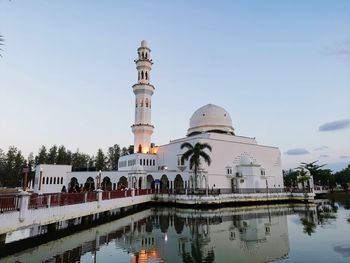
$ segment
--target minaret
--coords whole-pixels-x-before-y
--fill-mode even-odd
[[[141,43],[141,47],[138,48],[138,58],[135,62],[138,73],[138,83],[133,85],[133,91],[135,95],[135,122],[131,127],[134,134],[134,153],[148,153],[150,149],[151,143],[151,136],[153,132],[154,127],[151,123],[151,114],[152,100],[151,100],[154,90],[154,86],[150,84],[150,76],[151,68],[153,63],[149,56],[151,51],[147,44],[147,43],[144,39]]]

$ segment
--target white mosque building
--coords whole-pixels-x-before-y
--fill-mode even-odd
[[[138,82],[132,86],[135,97],[135,121],[131,127],[134,135],[134,153],[119,158],[118,171],[94,171],[74,172],[70,165],[37,165],[34,191],[38,193],[45,193],[60,192],[64,184],[68,188],[73,184],[85,184],[86,188],[94,188],[98,179],[102,184],[102,188],[115,190],[126,187],[127,188],[186,189],[193,188],[196,184],[198,188],[214,189],[229,189],[239,192],[257,191],[267,188],[271,191],[280,189],[284,187],[281,165],[281,151],[276,147],[261,145],[253,138],[236,135],[232,123],[230,115],[224,108],[209,103],[195,111],[190,119],[186,136],[175,140],[171,140],[168,144],[157,146],[152,142],[151,138],[154,128],[151,117],[153,103],[152,98],[155,88],[150,82],[150,78],[152,66],[151,51],[146,41],[142,41],[138,51],[138,57],[135,61],[138,75]],[[190,170],[188,161],[181,162],[181,157],[185,150],[181,150],[181,145],[186,142],[194,145],[198,143],[208,143],[213,150],[208,153],[211,159],[211,166],[203,162],[197,175],[197,185],[195,181],[194,172]]]

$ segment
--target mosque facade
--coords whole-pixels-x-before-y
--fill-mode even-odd
[[[131,127],[134,138],[134,153],[120,157],[118,164],[118,171],[88,171],[78,172],[72,171],[71,166],[49,165],[38,165],[36,169],[36,177],[33,191],[40,193],[60,192],[64,184],[68,190],[73,184],[83,185],[88,189],[95,188],[100,182],[102,189],[115,190],[125,188],[139,188],[168,189],[183,190],[196,188],[207,189],[226,189],[241,193],[250,192],[259,192],[259,189],[269,189],[278,191],[284,187],[281,164],[281,151],[276,147],[261,145],[253,138],[236,135],[230,115],[224,108],[209,103],[195,111],[191,117],[186,136],[175,140],[171,140],[168,144],[158,146],[151,142],[154,128],[151,117],[153,103],[152,98],[155,88],[150,81],[153,62],[151,58],[151,51],[146,41],[142,41],[138,51],[138,56],[135,60],[138,78],[137,83],[132,86],[135,97],[134,107],[135,111],[134,123]],[[206,143],[211,146],[212,151],[205,150],[212,160],[210,165],[202,161],[196,177],[188,162],[181,158],[186,149],[180,149],[183,143],[194,145],[198,143]]]

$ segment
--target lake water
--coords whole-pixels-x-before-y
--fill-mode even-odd
[[[23,251],[1,258],[0,263],[7,262],[136,262],[265,262],[350,262],[350,205],[345,203],[333,202],[326,200],[320,200],[316,205],[305,205],[301,204],[287,205],[274,205],[239,207],[225,207],[217,209],[199,210],[184,208],[172,208],[162,207],[147,209],[111,222],[84,230],[46,243],[30,249],[19,248]]]

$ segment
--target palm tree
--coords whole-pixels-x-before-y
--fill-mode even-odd
[[[185,161],[189,160],[190,169],[194,169],[195,181],[195,188],[197,188],[197,173],[201,163],[201,158],[203,158],[204,162],[208,164],[209,165],[211,164],[211,160],[210,156],[203,150],[208,149],[211,153],[212,149],[209,144],[205,143],[196,143],[194,146],[187,142],[186,142],[182,144],[180,148],[182,149],[186,148],[188,150],[182,155],[181,160],[181,164]]]
[[[308,182],[309,178],[310,180],[310,175],[309,177],[307,171],[302,168],[300,168],[298,179],[298,183],[299,181],[302,185],[303,190],[305,197],[307,196],[307,192],[305,190],[305,182]]]

